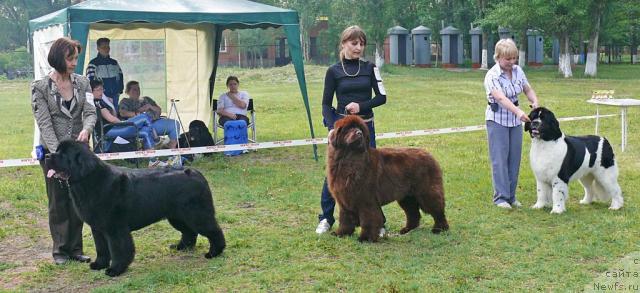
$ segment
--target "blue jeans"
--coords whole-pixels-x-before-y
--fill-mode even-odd
[[[135,137],[137,132],[138,137],[142,138],[143,146],[144,149],[151,149],[155,145],[155,141],[156,137],[152,132],[151,126],[152,122],[151,117],[144,113],[128,119],[127,122],[132,122],[136,125],[132,126],[117,126],[110,129],[105,135],[106,138],[111,138],[106,141],[104,146],[104,150],[109,150],[112,144],[114,139],[119,136],[126,139],[130,139]]]
[[[331,226],[335,222],[334,213],[335,205],[335,201],[330,192],[328,188],[327,180],[325,176],[325,178],[322,189],[320,202],[322,210],[322,213],[318,215],[319,221],[326,219]],[[374,121],[372,120],[366,123],[370,133],[370,147],[376,148],[375,133]]]
[[[177,140],[180,130],[180,124],[176,120],[164,118],[160,118],[152,123],[152,128],[156,131],[157,135],[168,135],[171,140]]]

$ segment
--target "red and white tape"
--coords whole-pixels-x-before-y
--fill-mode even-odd
[[[327,138],[317,138],[313,139],[290,140],[230,145],[222,145],[202,147],[155,150],[149,150],[128,152],[96,154],[103,160],[107,160],[154,157],[204,153],[210,153],[239,150],[251,150],[308,145],[317,144],[327,144]],[[484,125],[446,128],[405,131],[382,133],[376,133],[376,139],[398,138],[431,135],[457,133],[483,130],[487,127]],[[38,165],[38,160],[34,158],[27,158],[23,159],[14,159],[0,160],[0,167],[12,167]],[[596,116],[582,116],[576,117],[559,118],[560,121],[570,121],[590,119],[596,118]],[[599,115],[600,118],[617,116],[617,114]]]

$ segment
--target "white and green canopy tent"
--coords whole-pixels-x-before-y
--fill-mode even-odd
[[[211,122],[211,100],[213,94],[219,51],[223,30],[228,29],[283,27],[287,37],[288,46],[299,84],[302,100],[305,106],[311,137],[315,137],[310,112],[302,56],[298,12],[244,0],[138,0],[134,1],[114,0],[88,0],[32,20],[29,24],[34,56],[34,73],[37,80],[52,70],[47,61],[47,56],[51,43],[60,37],[67,36],[80,41],[84,49],[80,55],[77,67],[77,74],[83,74],[88,62],[95,54],[95,48],[89,50],[97,38],[106,37],[112,39],[112,44],[121,40],[160,40],[160,46],[137,46],[138,52],[128,52],[141,55],[161,55],[164,63],[160,68],[164,68],[163,85],[158,89],[165,98],[162,107],[164,111],[168,111],[170,98],[181,99],[179,112],[184,124],[196,119]],[[316,145],[313,145],[314,156],[317,160]],[[38,144],[36,135],[33,144]],[[130,79],[125,76],[125,82]]]

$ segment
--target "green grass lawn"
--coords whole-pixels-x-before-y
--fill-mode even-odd
[[[128,272],[117,278],[106,277],[102,272],[91,271],[86,264],[53,265],[50,254],[50,238],[47,223],[47,201],[40,167],[0,168],[0,290],[87,291],[289,291],[423,292],[474,291],[565,291],[594,290],[595,283],[613,282],[612,278],[601,278],[604,272],[623,268],[622,262],[639,258],[638,226],[640,159],[640,109],[630,109],[629,139],[626,152],[620,152],[620,117],[601,119],[601,131],[613,144],[620,170],[620,182],[625,198],[625,208],[610,212],[605,204],[578,206],[583,192],[579,183],[571,183],[568,211],[561,215],[550,215],[548,210],[533,210],[529,208],[535,201],[535,179],[529,167],[528,155],[530,140],[526,135],[517,197],[526,207],[508,211],[495,208],[491,203],[492,189],[485,131],[454,134],[379,140],[379,147],[418,147],[431,151],[443,167],[450,231],[441,235],[430,234],[431,217],[424,217],[420,228],[406,235],[397,235],[404,222],[404,213],[395,203],[384,208],[390,236],[375,244],[360,244],[356,236],[340,239],[330,235],[318,236],[314,233],[324,172],[325,146],[319,146],[320,162],[314,162],[311,146],[259,150],[243,156],[228,158],[218,154],[196,162],[191,166],[205,173],[213,190],[217,216],[227,238],[227,248],[221,257],[211,260],[203,258],[209,243],[200,237],[195,252],[175,252],[167,248],[180,237],[165,221],[133,233],[137,254]],[[438,69],[422,69],[386,66],[382,71],[388,95],[387,104],[376,109],[376,131],[383,132],[484,124],[484,71],[451,72]],[[259,141],[307,138],[309,133],[303,106],[292,67],[271,69],[219,69],[217,85],[222,85],[227,74],[239,75],[242,88],[255,99]],[[552,67],[525,70],[543,105],[549,107],[560,117],[594,115],[596,106],[585,103],[594,89],[616,89],[616,96],[640,98],[640,67],[636,65],[600,65],[598,79],[580,77],[581,67],[575,69],[576,78],[563,80]],[[28,157],[32,140],[33,120],[29,107],[29,81],[0,81],[0,159]],[[321,126],[321,97],[325,67],[307,66],[306,71],[313,121],[318,137],[327,134]],[[561,123],[564,132],[573,135],[593,134],[594,119]],[[85,227],[85,250],[89,256],[96,257],[90,230]],[[640,264],[624,269],[640,272]],[[617,113],[617,109],[603,108],[605,113]],[[521,96],[522,108],[528,105]],[[638,278],[625,280],[638,283]]]

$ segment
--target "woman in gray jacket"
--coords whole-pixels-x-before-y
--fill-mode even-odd
[[[86,93],[91,91],[89,80],[85,77],[74,73],[81,46],[77,41],[64,37],[57,40],[52,44],[48,57],[48,63],[55,69],[42,79],[33,82],[31,87],[32,93],[31,102],[34,115],[40,131],[40,143],[46,153],[56,151],[61,140],[72,139],[87,143],[96,121],[95,107],[87,101]],[[47,178],[47,171],[44,165],[44,160],[40,159],[40,164],[43,170],[48,198],[49,225],[53,241],[53,257],[56,264],[63,264],[70,260],[85,262],[89,262],[90,258],[83,254],[82,239],[82,228],[83,224],[72,205],[67,185],[53,178]]]

